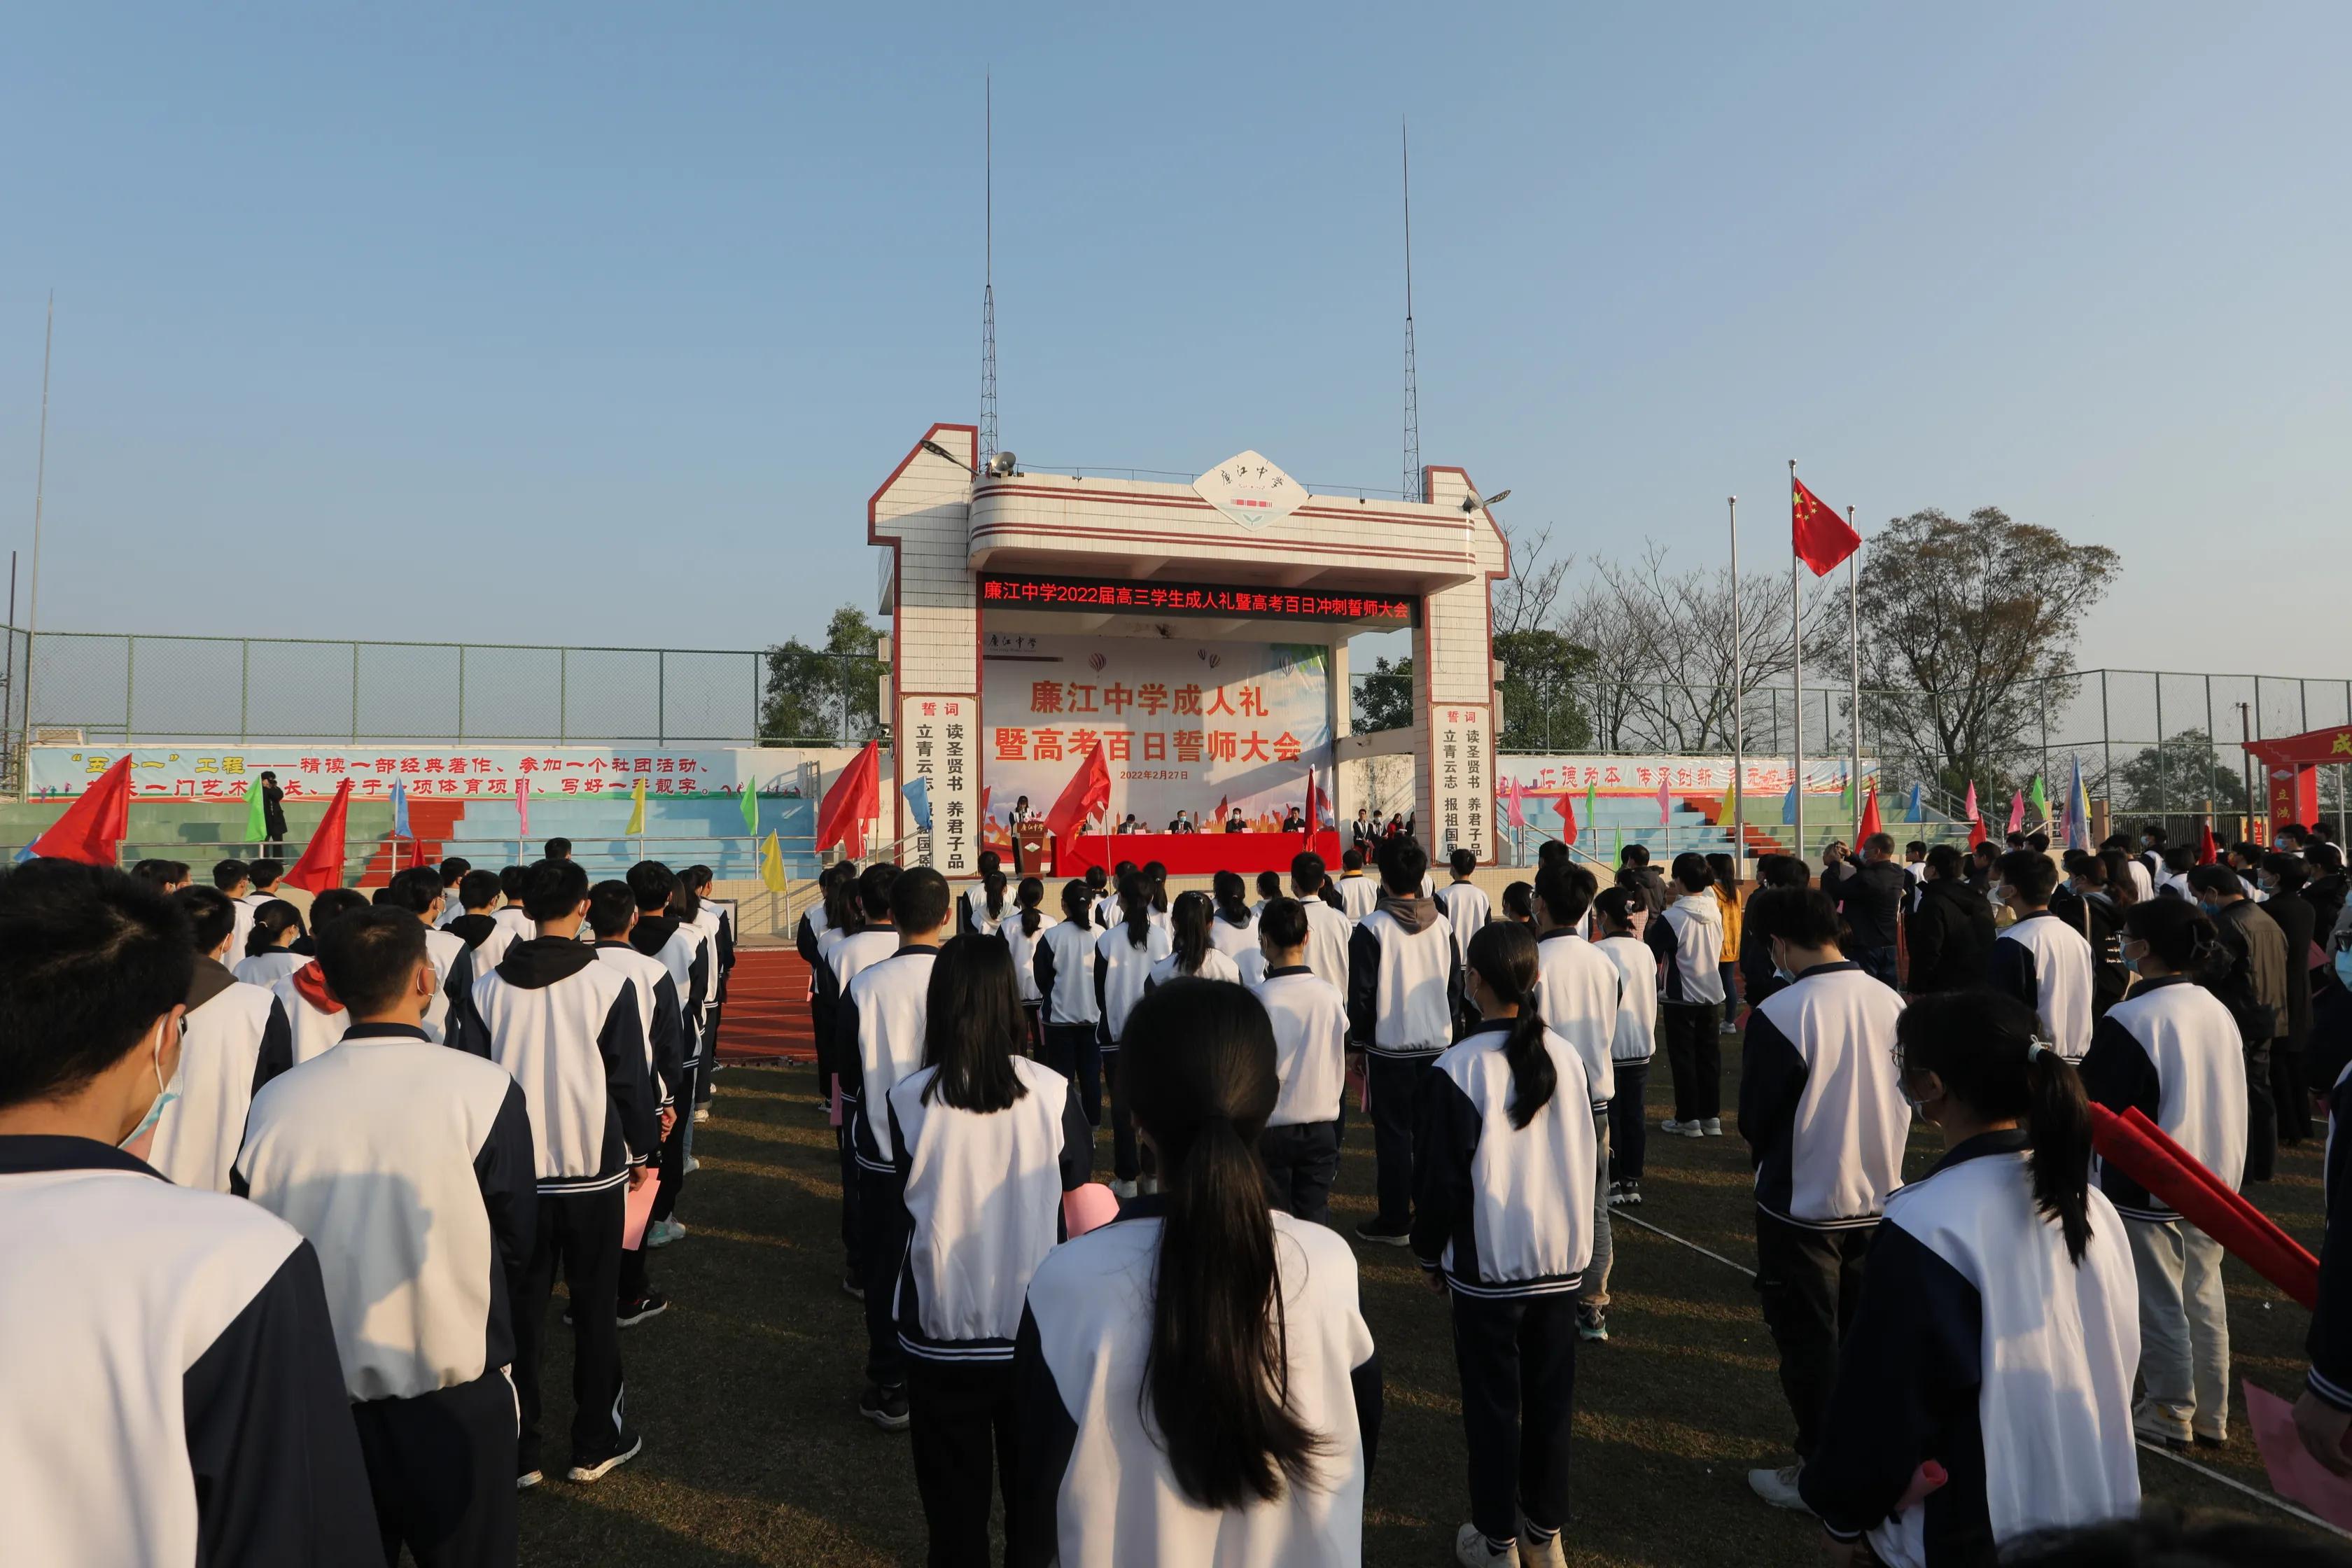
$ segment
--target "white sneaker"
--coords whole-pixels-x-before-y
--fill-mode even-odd
[[[1698,1139],[1704,1136],[1702,1124],[1696,1121],[1685,1122],[1669,1120],[1661,1122],[1660,1131],[1664,1135]]]
[[[698,1169],[698,1160],[689,1152],[686,1157],[681,1167],[681,1174],[691,1174]]]
[[[1802,1500],[1797,1486],[1802,1467],[1801,1462],[1776,1468],[1758,1468],[1748,1471],[1748,1479],[1752,1490],[1773,1507],[1808,1513],[1812,1512]]]
[[[673,1218],[654,1220],[648,1223],[644,1237],[644,1246],[648,1248],[658,1248],[682,1238],[686,1234],[686,1229],[681,1223]]]
[[[708,1106],[698,1106],[693,1110],[691,1120],[697,1125],[707,1123],[709,1120],[709,1111]]]
[[[1464,1568],[1517,1568],[1520,1560],[1516,1542],[1498,1552],[1491,1552],[1486,1538],[1475,1524],[1465,1523],[1458,1530],[1454,1546],[1454,1561]]]
[[[1567,1568],[1561,1535],[1557,1532],[1539,1542],[1523,1520],[1518,1542],[1519,1560],[1526,1568]]]
[[[1137,1182],[1114,1179],[1109,1184],[1115,1195],[1122,1201],[1131,1200],[1137,1196]]]
[[[1719,1136],[1723,1133],[1720,1118],[1706,1118],[1700,1125],[1704,1136]]]
[[[2190,1422],[2175,1415],[2144,1395],[2134,1406],[2132,1416],[2135,1433],[2140,1437],[2174,1449],[2186,1449],[2193,1440]]]

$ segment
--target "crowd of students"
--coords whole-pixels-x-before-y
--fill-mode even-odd
[[[1748,1475],[1765,1501],[1816,1515],[1834,1550],[1891,1565],[1990,1563],[2059,1530],[2100,1531],[2117,1562],[2179,1545],[2137,1515],[2137,1440],[2186,1447],[2225,1438],[2229,1355],[2216,1244],[2091,1151],[2091,1103],[2142,1110],[2228,1184],[2262,1179],[2264,1141],[2299,1137],[2278,1057],[2335,1054],[2352,922],[2322,908],[2342,858],[2314,835],[2231,866],[2189,866],[2175,890],[2124,847],[2058,862],[2031,841],[1988,856],[1865,840],[1859,862],[1767,857],[1743,901],[1724,864],[1685,853],[1662,872],[1632,846],[1607,886],[1557,844],[1492,906],[1463,851],[1437,887],[1421,845],[1400,833],[1331,874],[1319,857],[1171,897],[1164,867],[1126,864],[1049,889],[983,858],[980,885],[959,894],[928,868],[832,866],[795,939],[810,964],[822,1111],[838,1131],[845,1289],[864,1303],[862,1416],[908,1439],[934,1563],[986,1562],[997,1508],[1011,1563],[1356,1563],[1379,1453],[1383,1387],[1353,1249],[1328,1218],[1350,1099],[1372,1122],[1373,1211],[1353,1240],[1406,1251],[1449,1305],[1468,1467],[1454,1560],[1472,1568],[1565,1562],[1578,1346],[1609,1340],[1612,1212],[1643,1203],[1647,1070],[1663,1040],[1675,1086],[1664,1137],[1723,1136],[1720,1054],[1729,1026],[1742,1053],[1736,1123],[1753,1166],[1757,1289],[1790,1415],[1792,1462]],[[272,899],[279,867],[223,862],[205,889],[168,863],[117,871],[37,860],[0,879],[0,1211],[16,1243],[0,1297],[0,1461],[23,1489],[10,1540],[32,1562],[282,1563],[512,1563],[518,1489],[543,1481],[540,1383],[555,1271],[565,1273],[574,1346],[567,1476],[586,1484],[641,1452],[617,1338],[663,1310],[628,1219],[652,1188],[645,1247],[674,1240],[733,942],[705,869],[646,863],[594,886],[559,844],[530,868],[410,869],[377,893]],[[2297,1426],[2323,1464],[2352,1474],[2352,1235],[2330,1233]],[[1914,1120],[1937,1127],[1945,1153],[1919,1180],[1902,1177]],[[2329,1150],[2331,1216],[2352,1159]]]

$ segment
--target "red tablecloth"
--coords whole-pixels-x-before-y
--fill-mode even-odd
[[[1342,849],[1338,833],[1326,831],[1315,834],[1246,833],[1150,834],[1104,836],[1082,835],[1060,850],[1056,874],[1065,877],[1082,876],[1090,866],[1114,867],[1122,859],[1142,864],[1159,860],[1174,875],[1206,875],[1227,868],[1250,876],[1265,869],[1286,871],[1296,855],[1310,849],[1322,856],[1336,871]]]

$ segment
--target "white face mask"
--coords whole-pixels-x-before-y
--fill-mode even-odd
[[[155,1127],[165,1109],[180,1097],[179,1083],[183,1063],[175,1064],[175,1072],[167,1085],[161,1072],[160,1061],[163,1032],[159,1029],[150,1065],[157,1085],[156,1097],[138,1126],[117,1145],[121,1148],[128,1148],[144,1137]]]

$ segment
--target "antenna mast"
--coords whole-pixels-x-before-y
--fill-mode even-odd
[[[980,432],[980,461],[983,469],[998,451],[999,438],[995,331],[992,292],[992,80],[984,78],[984,270]]]
[[[1405,278],[1403,444],[1402,494],[1407,501],[1422,499],[1423,492],[1418,423],[1417,385],[1411,274],[1409,139],[1404,120],[1401,116],[1401,150],[1402,156]]]

